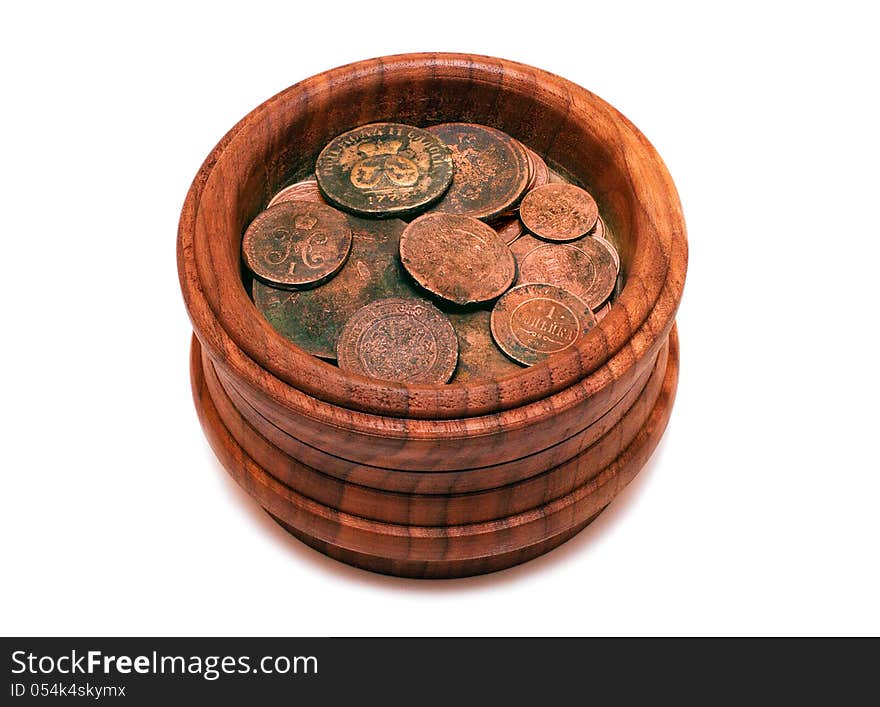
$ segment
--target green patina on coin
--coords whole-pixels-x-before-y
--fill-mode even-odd
[[[340,271],[332,280],[315,289],[299,291],[282,290],[254,280],[252,294],[256,306],[273,327],[295,344],[314,355],[330,359],[336,358],[336,344],[342,328],[353,313],[371,301],[391,297],[419,298],[419,293],[403,269],[398,256],[400,236],[407,224],[397,219],[378,221],[348,216],[352,233],[352,246],[348,260]]]
[[[359,215],[374,216],[388,216],[412,213],[429,205],[441,197],[451,184],[453,176],[452,152],[436,137],[422,129],[407,125],[394,123],[376,123],[356,128],[335,138],[321,151],[316,164],[316,177],[321,190],[327,200],[343,209]]]

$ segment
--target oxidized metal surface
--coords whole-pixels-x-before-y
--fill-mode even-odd
[[[326,203],[319,189],[316,179],[313,177],[290,185],[281,190],[273,196],[269,203],[267,208],[284,201],[307,201],[321,203]]]
[[[532,190],[524,197],[520,206],[520,216],[526,228],[540,238],[553,241],[565,241],[577,239],[585,235],[595,226],[598,216],[598,207],[592,196],[584,190],[572,184],[550,183]]]
[[[321,190],[330,202],[348,211],[363,215],[399,215],[423,208],[440,198],[452,182],[453,164],[451,152],[438,138],[422,129],[397,123],[376,123],[356,128],[335,138],[319,154],[316,165],[316,177]]]
[[[589,237],[596,239],[602,246],[608,250],[615,265],[616,270],[619,272],[620,264],[619,254],[613,244],[608,239],[595,235]],[[579,242],[576,240],[575,244]]]
[[[313,286],[333,276],[344,264],[351,248],[352,236],[348,222],[343,214],[327,205],[308,202],[282,202],[258,214],[247,229],[242,242],[242,252],[245,263],[256,277],[279,287],[292,288]]]
[[[436,307],[422,300],[398,298],[390,298],[373,302],[354,313],[342,330],[337,345],[337,360],[341,369],[384,380],[417,383],[446,383],[451,377],[456,367],[458,355],[458,341],[452,324]]]
[[[352,234],[352,246],[348,260],[336,276],[328,282],[313,289],[298,291],[285,291],[254,281],[252,292],[255,305],[272,326],[288,339],[311,354],[329,359],[335,359],[337,339],[343,327],[353,313],[372,301],[392,297],[420,297],[418,291],[404,270],[399,259],[399,241],[406,224],[398,219],[376,220],[348,216]]]
[[[518,238],[523,234],[524,228],[518,216],[510,216],[494,223],[493,227],[503,242],[509,246]]]
[[[423,288],[442,298],[461,305],[492,300],[502,294],[513,282],[516,272],[516,265],[511,251],[491,227],[472,217],[442,213],[428,213],[411,222],[404,231],[400,243],[400,256],[406,270]]]
[[[493,340],[490,329],[490,314],[488,310],[481,309],[467,312],[446,312],[457,334],[459,346],[458,365],[451,382],[455,383],[462,382],[495,380],[520,370],[520,366],[504,355]]]
[[[607,246],[598,239],[590,237],[578,241],[576,245],[568,243],[562,244],[547,244],[529,251],[519,262],[518,284],[533,283],[545,283],[555,285],[569,291],[578,297],[593,310],[597,309],[608,299],[614,288],[618,272],[616,265]]]
[[[529,159],[531,170],[531,178],[528,187],[529,190],[542,186],[550,182],[550,171],[545,161],[537,153],[526,146],[524,146]]]
[[[452,152],[455,169],[452,184],[442,199],[433,206],[432,211],[470,216],[484,220],[490,220],[504,213],[513,207],[525,193],[530,177],[528,156],[523,145],[505,133],[487,126],[465,123],[447,123],[429,127],[428,131],[444,142]]]
[[[518,265],[526,254],[536,248],[547,245],[547,242],[534,237],[528,233],[523,233],[517,240],[512,243],[509,247]]]
[[[607,315],[611,308],[611,301],[609,300],[602,306],[594,312],[598,324]]]
[[[512,288],[497,302],[491,313],[491,332],[498,346],[511,358],[526,365],[533,365],[574,345],[580,336],[596,324],[595,316],[585,303],[567,290],[548,284],[524,284]]]
[[[600,214],[597,218],[595,225],[588,235],[602,238],[606,238],[607,229],[604,221]]]

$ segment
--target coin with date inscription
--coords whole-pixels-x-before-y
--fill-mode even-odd
[[[343,214],[328,205],[302,201],[278,203],[257,215],[248,227],[242,240],[242,254],[245,263],[257,278],[281,288],[295,288],[315,286],[333,276],[344,264],[351,248],[352,236],[348,222]]]
[[[513,255],[508,247],[491,227],[473,217],[442,213],[428,213],[414,220],[406,227],[400,242],[400,254],[403,265],[417,283],[433,294],[460,305],[489,301],[498,297],[512,284],[516,273],[516,266]]]
[[[511,209],[523,195],[529,183],[530,173],[529,158],[525,148],[521,143],[502,131],[486,126],[468,123],[447,123],[432,126],[426,130],[438,138],[451,150],[455,170],[451,186],[444,196],[432,207],[432,211],[470,216],[483,220],[491,220]]]
[[[333,139],[319,154],[316,165],[316,179],[325,198],[334,205],[356,214],[370,216],[402,215],[422,209],[440,198],[449,187],[453,178],[453,163],[451,151],[437,137],[422,129],[398,123],[375,123],[356,128]]]
[[[573,346],[581,336],[596,324],[596,318],[588,306],[576,296],[567,290],[550,284],[535,283],[516,286],[503,295],[494,306],[491,315],[491,333],[498,346],[512,359],[526,365],[533,365]]]
[[[590,232],[595,226],[598,216],[598,207],[594,199],[588,192],[572,184],[549,183],[532,190],[524,197],[520,206],[520,216],[527,229],[540,238],[552,241],[567,241],[579,238]]]
[[[356,311],[344,326],[337,344],[337,359],[340,369],[383,380],[416,383],[444,383],[449,381],[455,371],[458,355],[458,342],[454,328],[448,318],[434,306],[422,300],[403,298],[389,298],[375,301]]]

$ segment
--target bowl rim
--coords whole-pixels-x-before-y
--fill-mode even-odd
[[[277,388],[273,381],[324,403],[373,415],[443,421],[479,416],[511,410],[539,401],[578,383],[614,358],[651,319],[648,335],[666,336],[682,293],[687,257],[685,225],[675,187],[659,155],[643,135],[618,111],[585,89],[547,72],[517,62],[469,54],[432,53],[399,55],[361,61],[324,72],[289,87],[251,111],[220,140],[198,172],[184,202],[178,233],[178,269],[184,298],[195,332],[206,349],[250,387],[260,390]],[[573,347],[539,364],[494,381],[437,385],[389,383],[346,372],[303,351],[279,334],[258,312],[244,289],[237,265],[227,261],[203,215],[226,203],[224,189],[215,188],[220,181],[229,190],[230,169],[241,166],[238,156],[268,116],[289,115],[296,105],[327,91],[328,100],[352,81],[386,80],[391,75],[425,81],[441,76],[494,82],[532,92],[537,100],[553,103],[568,121],[580,118],[613,133],[615,157],[625,166],[635,210],[632,236],[636,245],[623,290],[606,317]],[[205,197],[211,185],[213,202]],[[640,349],[652,349],[650,340]]]

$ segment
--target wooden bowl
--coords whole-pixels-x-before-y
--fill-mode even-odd
[[[659,155],[631,123],[595,95],[557,76],[506,60],[462,54],[412,54],[365,61],[329,71],[290,87],[251,112],[225,136],[203,164],[185,201],[179,227],[178,260],[182,289],[198,342],[192,370],[205,429],[223,459],[247,459],[249,467],[289,492],[317,502],[343,526],[352,519],[417,527],[460,527],[462,523],[491,522],[548,507],[610,464],[641,437],[643,449],[657,433],[644,433],[663,395],[659,387],[678,363],[668,344],[683,286],[687,257],[684,223],[675,189]],[[448,121],[473,121],[506,130],[589,187],[619,241],[625,285],[607,315],[579,344],[539,365],[491,382],[427,385],[392,384],[349,374],[300,350],[275,331],[253,306],[243,284],[239,253],[243,230],[277,190],[311,172],[317,152],[334,136],[360,124],[386,120],[425,126]],[[443,559],[441,571],[430,553],[409,557],[385,555],[394,544],[341,544],[280,507],[249,485],[255,496],[294,533],[339,558],[383,571],[445,577],[522,560],[526,551],[510,546],[512,537],[542,551],[553,545],[550,535],[501,534],[482,548],[483,561]],[[560,542],[574,526],[569,524],[552,535]]]

